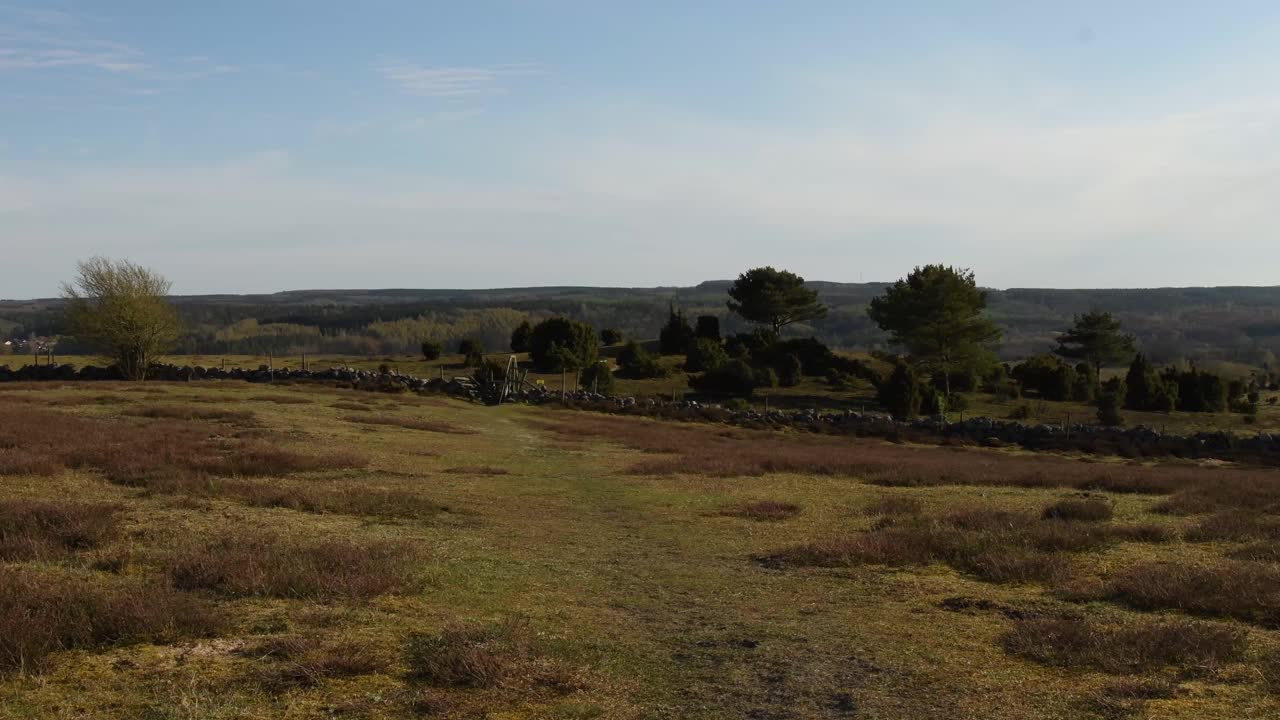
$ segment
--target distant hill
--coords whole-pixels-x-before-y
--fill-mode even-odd
[[[465,336],[480,337],[491,351],[505,349],[509,329],[525,317],[538,318],[562,314],[638,338],[654,338],[672,304],[690,315],[719,314],[728,333],[746,327],[724,307],[729,280],[716,280],[689,287],[614,288],[608,287],[541,287],[474,290],[446,289],[326,289],[288,291],[270,294],[180,296],[173,298],[193,330],[182,349],[187,352],[286,352],[291,350],[376,353],[411,352],[423,337],[432,337],[450,344]],[[1230,361],[1256,365],[1275,362],[1280,352],[1280,287],[1238,287],[1072,290],[1020,288],[989,291],[989,311],[1006,332],[1000,355],[1011,359],[1046,350],[1075,314],[1098,308],[1115,313],[1158,363],[1181,359]],[[867,302],[886,288],[886,283],[811,282],[832,310],[826,319],[795,331],[814,335],[834,346],[852,349],[882,348],[885,338],[864,315]],[[15,337],[58,335],[61,329],[56,300],[0,301],[0,334]]]

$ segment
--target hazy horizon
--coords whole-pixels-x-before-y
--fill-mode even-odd
[[[1060,7],[1001,2],[872,4],[652,3],[627,8],[589,3],[229,2],[201,5],[132,0],[0,1],[0,298],[48,298],[74,273],[75,260],[93,255],[130,258],[172,278],[176,295],[268,293],[304,289],[689,286],[766,263],[830,282],[890,282],[921,264],[939,262],[973,268],[984,287],[1088,289],[1277,285],[1270,260],[1280,210],[1280,98],[1274,84],[1280,52],[1280,6],[1249,0],[1225,7],[1085,2]]]

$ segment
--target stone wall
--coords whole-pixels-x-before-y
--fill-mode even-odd
[[[1076,451],[1136,458],[1145,457],[1214,458],[1280,464],[1280,435],[1261,433],[1248,437],[1226,432],[1201,432],[1189,435],[1162,433],[1146,427],[1124,429],[1085,424],[1060,425],[1032,424],[978,417],[950,423],[938,418],[901,422],[881,413],[845,412],[732,410],[719,405],[688,400],[670,402],[576,391],[565,394],[545,389],[530,389],[509,399],[530,404],[563,404],[577,409],[675,420],[721,422],[752,428],[789,428],[803,431],[905,440],[944,441],[991,446],[1018,446],[1033,450]],[[480,402],[483,394],[469,379],[424,379],[405,374],[336,367],[320,370],[224,369],[159,364],[151,369],[150,380],[167,381],[234,380],[256,383],[321,382],[380,392],[435,392]],[[116,368],[29,365],[15,370],[0,365],[0,382],[122,380]]]

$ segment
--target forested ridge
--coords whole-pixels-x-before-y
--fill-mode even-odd
[[[616,328],[629,338],[654,339],[673,305],[691,316],[718,315],[728,333],[747,329],[745,323],[726,309],[725,300],[731,281],[708,281],[692,287],[621,288],[557,287],[462,290],[440,289],[304,290],[262,295],[177,296],[173,299],[188,329],[176,353],[337,352],[375,354],[415,352],[422,340],[431,338],[451,347],[464,337],[478,338],[491,350],[505,349],[512,329],[524,319],[538,320],[561,315],[602,328]],[[1021,288],[989,291],[988,313],[1005,334],[998,354],[1007,359],[1045,351],[1076,314],[1100,308],[1112,312],[1137,339],[1145,354],[1156,362],[1190,359],[1273,364],[1280,353],[1280,287],[1187,288],[1074,290]],[[885,336],[866,315],[867,303],[887,287],[886,283],[809,282],[831,311],[821,320],[789,327],[786,335],[814,336],[833,347],[864,350],[884,347]],[[20,341],[30,336],[53,337],[65,334],[59,300],[0,301],[0,335]],[[58,345],[60,352],[77,352],[75,341],[63,337]]]

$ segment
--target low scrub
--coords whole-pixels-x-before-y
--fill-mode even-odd
[[[1007,653],[1047,665],[1075,669],[1093,670],[1116,674],[1137,674],[1168,667],[1202,670],[1240,659],[1246,650],[1246,632],[1240,629],[1199,621],[1141,621],[1122,624],[1108,624],[1095,620],[1080,618],[1028,619],[1015,622],[1013,628],[1002,637],[1001,642]]]
[[[203,590],[230,597],[250,597],[255,596],[315,599],[363,599],[406,589],[410,584],[409,571],[414,555],[406,543],[391,542],[357,543],[338,539],[306,542],[267,533],[243,533],[179,550],[163,560],[164,571],[174,587],[183,590]]]
[[[923,503],[917,498],[913,498],[897,496],[885,496],[869,503],[862,509],[866,515],[891,517],[919,515],[923,509]]]
[[[1045,508],[1041,515],[1043,519],[1064,520],[1087,522],[1099,522],[1111,519],[1113,515],[1112,504],[1104,498],[1094,497],[1064,499],[1054,503]]]
[[[460,466],[448,468],[442,471],[449,474],[468,475],[495,476],[509,475],[510,471],[504,468],[485,465],[474,465],[472,466]]]
[[[259,402],[265,402],[283,405],[289,405],[312,404],[313,400],[295,395],[256,395],[248,398],[250,401]]]
[[[308,484],[290,483],[234,482],[218,486],[215,491],[218,495],[232,497],[255,507],[283,508],[304,512],[322,514],[339,514],[391,518],[421,518],[449,511],[446,507],[412,491],[367,487],[325,487]]]
[[[374,674],[385,670],[390,661],[370,643],[347,639],[331,641],[312,635],[289,635],[264,639],[242,648],[237,653],[259,661],[258,675],[261,684],[270,691],[279,692],[295,688],[313,686],[328,678],[344,678]]]
[[[801,508],[798,504],[771,500],[763,500],[723,508],[719,514],[723,516],[737,517],[749,520],[775,522],[786,520],[800,514]]]
[[[255,424],[255,415],[250,411],[205,408],[182,405],[140,405],[122,410],[124,415],[154,419],[218,422],[247,426]]]
[[[369,425],[397,427],[407,429],[430,432],[453,434],[476,434],[476,431],[451,424],[446,422],[413,418],[405,418],[385,416],[372,415],[368,416],[346,416],[341,419],[350,422]]]
[[[1106,685],[1088,696],[1083,703],[1086,710],[1107,719],[1120,719],[1141,716],[1145,705],[1152,700],[1161,700],[1175,698],[1178,693],[1178,686],[1174,681],[1163,678],[1128,678]]]
[[[1236,510],[1260,513],[1280,513],[1280,483],[1272,476],[1218,479],[1210,476],[1204,478],[1203,482],[1190,484],[1152,508],[1156,512],[1174,515],[1187,515]]]
[[[437,687],[464,687],[483,688],[496,686],[510,680],[533,656],[531,635],[526,624],[518,621],[506,621],[498,624],[482,625],[452,625],[437,633],[411,635],[407,643],[405,661],[412,679]]]
[[[1211,515],[1190,528],[1185,535],[1188,540],[1195,542],[1225,540],[1235,541],[1258,540],[1280,540],[1280,517],[1244,510],[1229,510]]]
[[[1262,655],[1257,662],[1257,666],[1262,682],[1264,690],[1275,695],[1280,695],[1280,649],[1272,649]]]
[[[332,403],[331,407],[342,410],[360,412],[372,412],[373,408],[369,405],[356,402],[340,401],[338,402]]]
[[[872,531],[839,536],[788,548],[760,559],[767,564],[803,566],[847,566],[869,564],[904,566],[941,563],[984,580],[998,583],[1051,582],[1064,577],[1069,568],[1067,554],[1099,550],[1121,541],[1139,539],[1151,542],[1164,536],[1144,528],[1067,520],[1043,520],[1032,514],[980,507],[960,510],[940,518],[883,515]]]
[[[897,446],[873,439],[741,429],[726,432],[715,425],[657,421],[592,413],[566,412],[554,423],[534,423],[546,430],[572,438],[599,437],[655,455],[632,466],[631,473],[652,475],[757,476],[776,473],[847,476],[885,487],[983,486],[1074,489],[1083,491],[1167,495],[1205,486],[1218,488],[1214,498],[1271,498],[1270,503],[1280,502],[1280,483],[1275,482],[1272,470],[1124,464],[1098,464],[1043,455],[1007,455],[984,450],[941,447]],[[689,421],[719,420],[713,407],[687,410]]]
[[[1121,571],[1108,581],[1103,591],[1104,596],[1132,607],[1147,610],[1176,610],[1196,615],[1228,617],[1269,627],[1280,627],[1280,568],[1260,563],[1228,560],[1213,564],[1160,562],[1139,564]]]
[[[272,443],[266,431],[248,431],[256,436],[225,437],[225,430],[207,422],[179,419],[165,419],[148,422],[124,422],[114,419],[75,416],[34,407],[21,428],[7,423],[0,424],[0,474],[28,474],[53,475],[68,469],[99,471],[112,483],[163,492],[198,491],[208,485],[208,477],[245,477],[282,476],[290,473],[362,467],[366,462],[363,457],[343,452],[312,454],[297,452]]]
[[[158,585],[135,581],[98,582],[62,576],[30,573],[0,566],[0,674],[39,672],[45,669],[50,656],[57,651],[69,649],[90,649],[144,642],[165,643],[186,637],[207,636],[218,632],[225,626],[222,615],[200,599]]]
[[[118,524],[116,514],[119,509],[115,504],[25,500],[1,500],[0,505],[0,561],[46,560],[59,557],[78,551],[96,548],[115,534]]]

